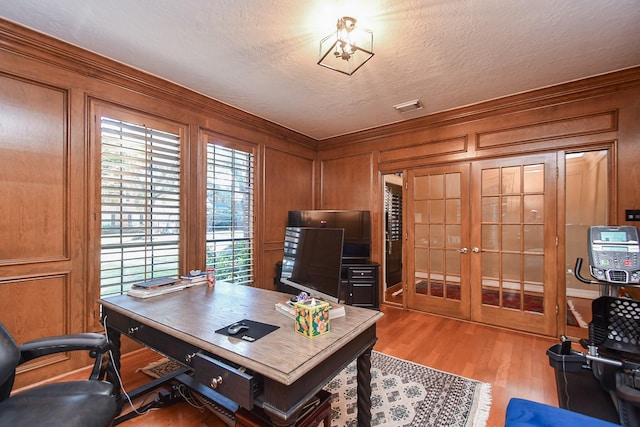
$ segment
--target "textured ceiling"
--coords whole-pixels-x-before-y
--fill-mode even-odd
[[[316,139],[321,139],[392,123],[512,94],[640,65],[640,0],[365,0],[359,1],[299,0],[1,0],[0,13],[2,17],[166,79],[220,101]],[[361,26],[373,30],[375,56],[351,77],[316,65],[320,39],[333,31],[339,16],[354,16]],[[425,108],[401,115],[391,106],[419,98]]]

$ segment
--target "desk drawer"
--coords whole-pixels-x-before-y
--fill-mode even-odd
[[[370,267],[350,267],[349,274],[349,280],[375,280],[375,269]]]
[[[201,349],[178,339],[158,330],[132,319],[127,318],[116,313],[109,313],[108,319],[108,326],[117,330],[123,334],[173,359],[186,365],[192,365],[191,360]]]
[[[197,354],[193,360],[193,365],[194,379],[198,382],[212,389],[237,403],[247,409],[253,409],[253,398],[255,393],[258,388],[254,377],[249,374],[224,363],[219,360],[203,354]]]
[[[184,342],[154,328],[144,325],[139,325],[139,329],[135,330],[130,336],[138,340],[144,344],[177,361],[187,365],[191,365],[191,358],[201,349],[197,347]]]

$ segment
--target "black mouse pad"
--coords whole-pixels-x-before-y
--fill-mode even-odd
[[[251,342],[255,341],[276,330],[280,327],[278,326],[272,325],[245,319],[238,322],[234,322],[222,328],[215,331],[217,333]],[[232,325],[239,322],[244,324],[250,328],[240,332],[235,335],[232,335],[227,332],[227,328]]]

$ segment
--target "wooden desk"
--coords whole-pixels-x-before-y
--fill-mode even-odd
[[[187,382],[189,386],[210,396],[227,398],[250,411],[255,405],[263,409],[276,425],[292,425],[304,404],[320,391],[325,384],[352,361],[357,359],[358,375],[358,426],[369,426],[371,421],[370,355],[376,339],[376,322],[383,314],[374,310],[345,306],[346,316],[331,321],[329,334],[310,339],[296,333],[291,319],[275,311],[275,303],[287,298],[285,294],[245,286],[217,283],[214,288],[200,286],[153,298],[137,299],[125,295],[102,299],[103,317],[110,338],[116,347],[114,351],[114,363],[119,369],[119,350],[121,333],[191,368],[192,373]],[[242,318],[279,326],[277,330],[252,343],[214,332]],[[118,383],[117,378],[110,378],[111,382]]]

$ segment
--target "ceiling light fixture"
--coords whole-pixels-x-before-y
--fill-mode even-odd
[[[392,107],[394,108],[401,113],[405,113],[411,111],[417,110],[422,108],[422,103],[417,98],[416,100],[410,101],[403,103],[395,105]]]
[[[356,19],[349,17],[344,17],[337,20],[337,31],[327,36],[320,41],[320,58],[317,64],[347,75],[352,75],[356,71],[374,55],[373,50],[373,34],[371,30],[356,27]]]

